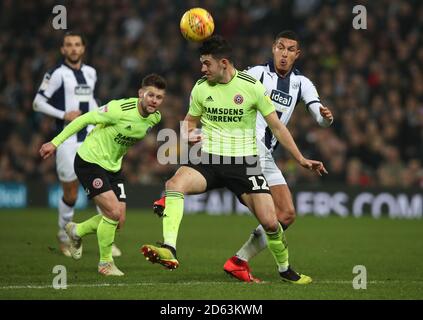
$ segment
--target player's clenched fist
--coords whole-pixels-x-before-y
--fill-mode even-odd
[[[42,158],[45,159],[49,158],[55,152],[56,148],[51,142],[49,142],[44,144],[43,144],[39,151]]]
[[[330,121],[331,122],[333,121],[333,117],[332,113],[329,108],[321,106],[320,109],[320,113],[322,117]]]
[[[72,121],[80,115],[81,115],[81,111],[79,110],[74,110],[76,111],[72,111],[66,112],[64,116],[64,120],[70,122]]]

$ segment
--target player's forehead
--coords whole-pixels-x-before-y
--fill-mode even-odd
[[[65,36],[63,40],[63,44],[81,44],[82,46],[82,38],[80,36],[76,35],[67,35],[69,36]]]
[[[147,86],[142,89],[148,94],[153,94],[157,96],[163,96],[165,95],[165,91],[164,89],[160,89],[154,86]]]
[[[200,62],[203,64],[207,62],[210,63],[217,62],[217,60],[210,54],[206,54],[208,55],[201,55],[200,58]]]
[[[277,39],[274,44],[276,45],[274,46],[279,46],[290,47],[295,46],[293,47],[298,47],[298,42],[295,40],[287,38],[281,37]]]

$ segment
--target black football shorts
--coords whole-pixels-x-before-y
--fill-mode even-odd
[[[126,196],[124,186],[124,180],[121,169],[117,172],[112,172],[108,171],[96,164],[84,161],[77,153],[74,162],[74,170],[80,182],[84,188],[89,199],[91,199],[96,196],[112,189],[120,202],[126,202]]]
[[[203,152],[201,158],[194,163],[190,161],[186,166],[191,167],[203,175],[207,183],[207,191],[213,189],[226,187],[236,195],[240,199],[241,194],[260,193],[266,193],[271,194],[265,178],[262,173],[257,156],[237,157],[229,157],[207,154]]]

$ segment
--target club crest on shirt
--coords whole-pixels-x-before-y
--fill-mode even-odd
[[[299,82],[293,82],[291,86],[292,89],[295,90],[299,88],[300,84]]]
[[[242,104],[244,99],[242,95],[238,94],[236,94],[233,99],[233,101],[237,104]]]
[[[97,110],[100,112],[108,112],[108,107],[109,106],[105,105],[101,107]]]
[[[101,178],[98,178],[94,179],[92,184],[95,189],[99,189],[103,186],[103,182]]]

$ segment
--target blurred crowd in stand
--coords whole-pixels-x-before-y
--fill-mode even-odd
[[[200,6],[206,8],[213,14],[217,32],[230,40],[235,50],[235,65],[239,70],[268,61],[271,57],[271,48],[274,37],[278,32],[287,29],[295,30],[300,36],[302,53],[296,67],[314,82],[324,105],[332,110],[335,120],[331,128],[321,128],[308,113],[303,104],[298,105],[288,127],[305,156],[323,160],[330,174],[322,178],[300,168],[286,151],[277,148],[275,156],[289,184],[341,184],[350,186],[423,187],[423,2],[378,0],[373,1],[273,0],[204,1],[160,0],[107,0],[101,1],[73,0],[63,2],[67,10],[67,28],[84,33],[87,41],[86,53],[84,61],[97,69],[98,82],[95,94],[100,106],[112,99],[135,96],[143,75],[152,72],[162,74],[168,80],[168,94],[162,109],[162,122],[158,129],[171,128],[179,131],[179,122],[187,112],[190,91],[196,80],[201,76],[196,44],[187,42],[179,33],[179,19],[187,8]],[[61,60],[59,49],[64,31],[52,28],[53,10],[57,0],[23,1],[2,0],[0,7],[0,181],[42,181],[48,183],[57,181],[54,158],[42,162],[38,153],[40,145],[56,135],[55,120],[32,110],[32,102],[45,72]],[[123,166],[124,173],[130,183],[161,183],[174,172],[176,166],[158,164],[156,153],[159,146],[155,131],[129,151]],[[352,9],[355,4],[365,5],[367,12],[367,29],[354,30]]]

